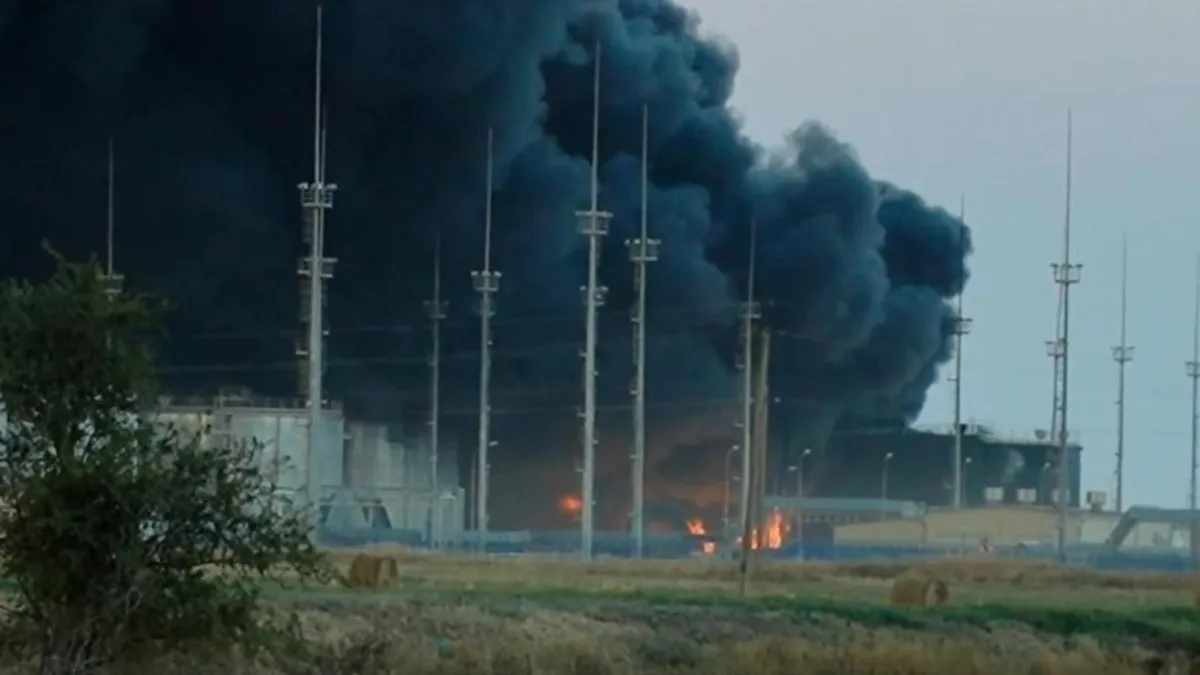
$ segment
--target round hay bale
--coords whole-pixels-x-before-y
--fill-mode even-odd
[[[890,600],[892,605],[901,606],[927,607],[947,604],[949,600],[949,589],[945,582],[932,576],[909,573],[898,576],[893,585]]]
[[[380,560],[373,556],[363,553],[354,556],[351,561],[346,579],[346,585],[351,588],[373,588],[379,586]]]

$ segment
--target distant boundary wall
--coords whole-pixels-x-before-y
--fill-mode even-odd
[[[853,563],[873,561],[902,561],[947,557],[980,556],[978,549],[949,546],[920,545],[900,546],[826,544],[805,546],[793,545],[761,552],[764,559]],[[523,531],[488,531],[482,548],[469,531],[463,538],[444,547],[449,550],[473,551],[491,554],[522,555],[570,554],[579,552],[580,533],[576,531]],[[1167,550],[1147,552],[1111,552],[1098,545],[1073,545],[1068,548],[1068,562],[1104,571],[1154,572],[1177,573],[1196,571],[1185,550]],[[427,549],[426,533],[415,530],[371,529],[324,530],[321,540],[324,546],[336,549],[392,544]],[[680,533],[646,534],[643,555],[648,558],[669,559],[712,556],[704,552],[704,545],[715,541],[711,538]],[[594,554],[598,557],[633,557],[633,538],[626,532],[596,532],[594,536]],[[1053,562],[1058,559],[1054,546],[1046,544],[993,549],[989,555],[999,560],[1006,559]],[[737,551],[722,552],[718,547],[717,557],[734,558]]]

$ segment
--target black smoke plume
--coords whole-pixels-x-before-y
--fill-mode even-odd
[[[757,289],[768,320],[777,330],[773,394],[802,403],[818,428],[843,415],[912,419],[949,350],[954,318],[948,300],[965,284],[970,233],[956,218],[901,189],[871,177],[850,148],[817,123],[802,124],[782,149],[767,153],[748,140],[729,101],[739,63],[733,46],[699,34],[697,17],[669,0],[331,0],[325,8],[330,179],[339,184],[327,251],[340,260],[331,288],[330,388],[366,413],[385,417],[425,406],[425,301],[430,296],[435,230],[441,229],[448,295],[446,407],[473,407],[478,338],[468,271],[481,266],[486,130],[496,133],[495,267],[504,273],[496,323],[496,406],[573,408],[577,401],[585,251],[574,213],[588,204],[594,44],[603,43],[600,168],[602,207],[616,214],[603,249],[602,280],[611,290],[601,323],[601,401],[627,403],[632,275],[623,241],[639,229],[641,107],[651,109],[649,219],[662,256],[650,269],[650,395],[657,401],[731,399],[738,305],[745,292],[751,223],[757,223]],[[44,238],[71,255],[104,253],[106,137],[117,138],[117,266],[132,282],[161,289],[178,303],[166,352],[168,382],[193,391],[238,382],[275,395],[295,393],[296,259],[302,252],[297,182],[311,179],[315,4],[305,0],[0,0],[0,274],[33,277],[44,272],[36,244]]]

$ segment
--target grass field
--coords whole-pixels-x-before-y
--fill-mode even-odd
[[[547,559],[474,557],[387,551],[399,561],[399,582],[384,589],[287,588],[272,596],[301,617],[306,648],[292,648],[255,667],[258,672],[393,673],[457,675],[560,674],[854,675],[947,674],[957,675],[1191,673],[1191,661],[1200,656],[1200,612],[1192,600],[1198,578],[1159,574],[1111,574],[1045,564],[959,559],[902,564],[764,564],[756,571],[749,600],[737,599],[734,564],[703,559],[676,561],[601,561],[590,564]],[[918,567],[950,583],[951,604],[937,609],[899,609],[886,605],[891,580],[910,567]],[[339,566],[347,564],[352,551],[332,554]]]

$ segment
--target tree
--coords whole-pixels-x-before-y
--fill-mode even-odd
[[[169,649],[191,642],[221,644],[254,639],[262,580],[283,573],[305,579],[323,576],[327,570],[309,538],[309,522],[304,513],[279,513],[270,506],[274,488],[256,443],[205,444],[200,436],[161,426],[147,412],[156,400],[152,338],[164,305],[146,294],[109,295],[96,264],[71,264],[53,252],[58,269],[46,283],[8,282],[0,286],[0,397],[9,421],[0,427],[0,571],[17,587],[17,603],[8,628],[20,636],[43,672],[85,672],[153,650]]]

